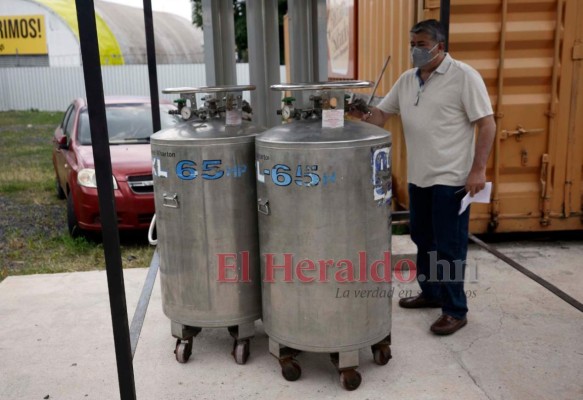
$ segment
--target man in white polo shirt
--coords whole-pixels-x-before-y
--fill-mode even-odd
[[[485,187],[487,161],[495,135],[496,128],[490,101],[484,82],[478,72],[468,65],[454,59],[445,52],[445,38],[443,26],[437,20],[426,20],[416,24],[410,31],[411,57],[414,67],[402,74],[390,91],[377,107],[373,107],[362,119],[382,127],[391,114],[400,114],[406,143],[410,205],[410,222],[411,236],[417,247],[417,279],[421,289],[421,295],[400,299],[399,305],[404,308],[442,307],[442,315],[431,325],[431,332],[440,335],[452,334],[466,325],[467,302],[463,283],[468,241],[469,209],[458,216],[460,202],[466,192],[473,196]]]

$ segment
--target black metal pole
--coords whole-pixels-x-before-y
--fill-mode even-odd
[[[156,132],[161,129],[158,87],[154,35],[153,18],[151,0],[143,0],[144,16],[146,39],[147,58],[148,64],[149,81],[151,104],[153,127],[153,131]]]
[[[497,249],[487,244],[470,233],[469,237],[472,241],[492,254],[539,284],[578,310],[583,312],[583,304],[554,285],[534,273],[514,260],[498,251]]]
[[[449,50],[449,36],[450,14],[450,0],[441,0],[440,7],[440,21],[444,27],[445,33],[445,51],[448,52]]]
[[[94,4],[94,0],[76,0],[76,4],[83,69],[90,125],[93,152],[96,174],[105,260],[117,366],[120,396],[124,400],[132,400],[136,399],[135,387],[124,283],[113,187],[111,161],[105,109],[103,86],[98,44]]]

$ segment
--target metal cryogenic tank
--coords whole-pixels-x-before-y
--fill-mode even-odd
[[[339,370],[342,385],[351,391],[360,385],[361,377],[357,371],[359,349],[372,346],[375,363],[385,365],[390,358],[391,303],[390,262],[391,218],[390,208],[391,190],[390,152],[391,148],[391,133],[372,125],[358,121],[344,121],[345,89],[370,87],[371,82],[358,82],[272,85],[275,90],[318,90],[310,98],[314,106],[300,110],[293,106],[294,98],[286,96],[281,114],[288,123],[268,130],[256,139],[256,161],[262,281],[263,321],[269,340],[270,352],[279,358],[284,377],[288,380],[297,380],[302,372],[294,357],[300,351],[331,353],[332,359]]]
[[[163,311],[171,321],[172,335],[177,338],[175,354],[178,362],[186,362],[191,354],[193,339],[203,328],[228,327],[235,340],[233,354],[238,364],[245,363],[249,353],[249,338],[254,335],[254,321],[261,317],[261,298],[259,277],[256,190],[254,170],[254,139],[261,129],[243,120],[241,90],[253,90],[254,86],[211,87],[166,89],[162,93],[179,93],[178,110],[185,122],[154,134],[151,139],[158,246],[159,250]],[[204,107],[196,108],[196,93],[212,93],[203,98]]]

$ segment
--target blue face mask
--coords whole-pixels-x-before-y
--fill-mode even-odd
[[[438,43],[430,49],[414,47],[410,48],[411,60],[414,67],[422,67],[426,65],[432,61],[437,57],[439,53],[432,56],[431,52],[438,46]]]

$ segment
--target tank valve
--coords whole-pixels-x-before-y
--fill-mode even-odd
[[[173,101],[177,104],[177,110],[169,110],[169,114],[174,115],[180,115],[185,121],[191,118],[193,114],[193,111],[191,107],[187,106],[187,99],[183,98],[180,98]]]
[[[277,114],[282,116],[282,122],[288,122],[292,119],[299,119],[299,114],[297,114],[294,105],[295,97],[285,97],[282,99],[283,105],[281,110],[277,110]]]
[[[186,99],[180,98],[178,99],[176,99],[172,102],[176,103],[177,107],[177,110],[170,110],[167,112],[171,115],[180,115],[181,110],[186,104]]]
[[[364,112],[368,112],[368,108],[365,102],[351,102],[352,96],[344,93],[346,89],[363,89],[372,87],[374,83],[367,81],[333,81],[329,82],[304,83],[290,84],[283,84],[271,85],[271,90],[284,91],[316,91],[316,93],[309,96],[309,100],[313,104],[304,109],[294,108],[292,101],[296,98],[286,97],[282,100],[284,104],[281,110],[277,111],[284,121],[288,121],[292,118],[299,119],[323,119],[326,125],[336,125],[339,118],[339,113],[350,111],[355,107]]]
[[[174,101],[177,106],[177,110],[170,111],[170,114],[179,115],[186,121],[195,118],[199,121],[204,121],[208,119],[221,118],[226,117],[226,125],[240,125],[243,119],[251,119],[252,110],[248,102],[244,101],[240,92],[250,90],[255,90],[255,86],[251,85],[237,85],[233,86],[193,87],[166,88],[162,92],[166,94],[180,94],[180,98]],[[196,95],[199,93],[206,95],[201,98],[202,104],[200,108],[197,105],[197,100]]]

